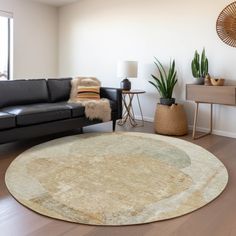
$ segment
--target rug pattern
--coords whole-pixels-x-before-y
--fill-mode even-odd
[[[10,192],[20,203],[41,214],[66,221],[96,225],[128,225],[145,223],[177,217],[193,211],[205,205],[217,197],[224,189],[228,181],[228,173],[223,164],[213,155],[204,149],[188,142],[178,139],[151,134],[120,132],[115,133],[89,134],[72,136],[54,140],[34,147],[24,152],[14,160],[8,169],[5,176],[6,184]]]

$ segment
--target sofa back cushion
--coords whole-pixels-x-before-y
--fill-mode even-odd
[[[61,78],[59,79],[49,79],[47,80],[48,90],[49,94],[50,102],[57,102],[70,100],[69,99],[71,88],[71,82],[72,78]]]
[[[37,103],[41,103],[48,102],[49,99],[48,94],[46,80],[42,79],[38,79],[36,80],[16,80],[4,81],[0,81],[0,107],[4,107],[18,105],[32,104]]]

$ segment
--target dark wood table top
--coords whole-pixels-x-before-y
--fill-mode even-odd
[[[143,94],[147,92],[143,90],[128,90],[130,91],[126,90],[123,90],[122,93],[125,94]]]

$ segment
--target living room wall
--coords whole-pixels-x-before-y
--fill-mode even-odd
[[[14,16],[14,52],[13,73],[14,79],[25,78],[34,78],[53,77],[57,75],[58,61],[58,43],[58,10],[54,7],[26,0],[0,0],[0,10],[5,11],[12,12]]]
[[[215,26],[218,15],[225,6],[231,2],[230,0],[217,0],[213,1],[197,0],[181,0],[177,1],[168,0],[81,0],[77,3],[60,8],[59,13],[59,76],[89,75],[98,77],[105,86],[119,86],[120,81],[116,77],[116,68],[118,60],[137,60],[139,64],[139,74],[138,79],[133,79],[133,88],[141,88],[148,92],[141,97],[145,120],[153,120],[156,105],[158,96],[155,90],[148,82],[151,73],[156,73],[153,64],[153,56],[157,57],[167,66],[171,57],[176,59],[179,81],[175,91],[175,97],[181,102],[185,104],[190,125],[192,124],[194,107],[193,103],[185,101],[185,83],[192,83],[192,78],[190,65],[195,49],[201,51],[204,46],[210,62],[210,72],[212,76],[226,78],[229,84],[236,84],[236,72],[235,68],[236,54],[236,49],[228,46],[221,42],[216,33]],[[216,106],[214,113],[214,132],[221,135],[236,137],[236,127],[235,123],[236,113],[235,107],[221,106]],[[201,113],[199,123],[199,129],[207,129],[209,113],[207,106],[201,106]]]

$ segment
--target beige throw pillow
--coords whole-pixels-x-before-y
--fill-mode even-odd
[[[77,99],[80,100],[99,100],[100,98],[100,87],[98,86],[78,86],[77,89]]]
[[[73,79],[71,82],[71,89],[70,98],[69,102],[75,102],[79,100],[78,95],[78,89],[80,86],[87,87],[98,87],[100,88],[101,84],[99,80],[97,78],[89,77],[80,77]],[[99,95],[100,93],[100,89],[99,90]]]

